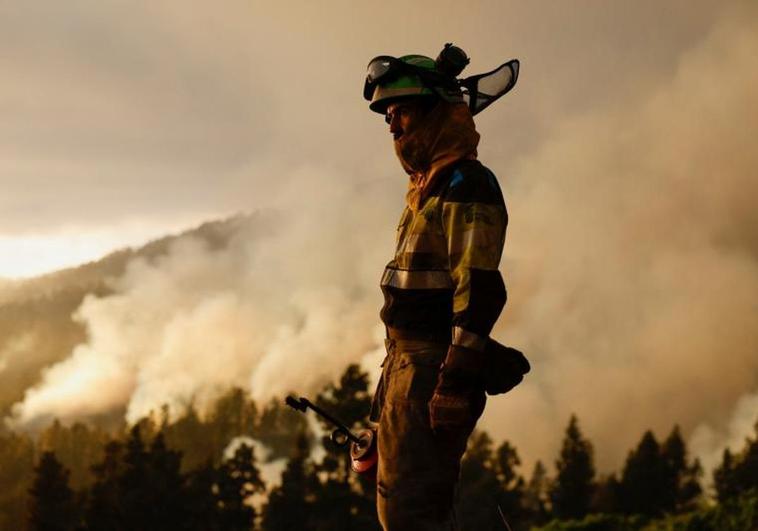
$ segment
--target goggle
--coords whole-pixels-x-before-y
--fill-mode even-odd
[[[363,94],[365,99],[371,101],[376,85],[385,83],[403,75],[411,74],[419,76],[422,82],[432,87],[448,84],[452,81],[440,74],[428,69],[409,64],[391,56],[377,56],[368,63],[367,72]]]

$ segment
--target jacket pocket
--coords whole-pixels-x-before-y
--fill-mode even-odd
[[[425,342],[406,342],[398,347],[385,381],[385,400],[393,402],[428,402],[436,386],[439,370],[446,353],[446,346],[433,344]]]

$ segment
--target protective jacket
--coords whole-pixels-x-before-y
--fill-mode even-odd
[[[396,254],[386,267],[380,282],[385,301],[380,316],[388,328],[436,338],[449,338],[450,344],[478,350],[483,349],[490,332],[506,302],[506,289],[498,268],[504,244],[508,218],[503,196],[493,173],[476,160],[463,159],[448,167],[444,176],[440,176],[417,208],[405,207],[397,231]]]

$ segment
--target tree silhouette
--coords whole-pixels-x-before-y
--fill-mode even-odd
[[[721,465],[714,470],[714,484],[719,502],[725,502],[753,489],[758,490],[758,421],[755,425],[755,437],[746,439],[744,448],[736,455],[727,448],[724,452]]]
[[[494,461],[495,469],[500,487],[499,506],[503,512],[517,518],[521,518],[523,511],[523,502],[525,487],[525,482],[522,476],[515,470],[521,463],[516,448],[507,441],[504,441],[495,452]]]
[[[693,502],[702,492],[699,481],[699,476],[703,473],[698,460],[689,463],[685,443],[681,436],[680,428],[676,425],[661,447],[661,456],[664,464],[665,474],[665,496],[662,502],[663,510],[667,512],[678,511],[680,512],[694,508]]]
[[[146,456],[147,460],[147,484],[144,488],[143,498],[148,506],[142,510],[147,513],[147,519],[151,522],[152,528],[161,529],[180,528],[184,525],[186,519],[185,506],[185,481],[180,471],[181,463],[181,454],[177,451],[171,450],[166,446],[163,433],[159,432],[153,440]]]
[[[124,450],[124,445],[118,441],[111,441],[105,446],[103,459],[100,463],[93,465],[92,469],[95,481],[90,490],[89,502],[86,513],[87,530],[96,531],[124,530],[124,524],[122,520],[123,509],[120,494],[119,480],[123,469],[122,457]]]
[[[104,460],[93,468],[96,480],[92,487],[86,521],[88,529],[97,530],[169,529],[181,529],[186,526],[185,493],[184,479],[180,472],[181,454],[166,447],[163,434],[159,432],[147,449],[142,437],[140,424],[131,429],[126,443],[112,442],[106,445]]]
[[[213,464],[218,464],[221,459],[221,451],[217,447],[214,437],[209,437],[209,425],[203,421],[193,403],[188,403],[181,416],[164,428],[165,438],[169,446],[182,452],[183,457],[182,466],[183,471],[189,471],[206,466],[209,461]]]
[[[308,435],[301,433],[297,437],[293,453],[282,476],[282,484],[271,491],[268,498],[268,502],[264,508],[261,529],[265,531],[311,531],[315,529],[313,511],[316,498],[316,493],[319,488],[313,465],[310,459],[310,448]]]
[[[497,463],[492,450],[492,440],[486,433],[477,431],[469,439],[466,452],[462,460],[461,465],[459,492],[459,502],[456,510],[462,529],[475,529],[485,531],[502,529],[503,525],[497,510],[504,493],[503,486],[498,475]],[[512,507],[505,507],[501,509],[506,513],[509,520],[513,521]],[[504,473],[511,475],[510,464],[510,456],[504,456],[506,460],[505,466],[509,468]]]
[[[255,429],[258,422],[258,414],[257,407],[253,401],[248,398],[246,393],[240,387],[234,387],[219,398],[215,403],[206,423],[206,438],[212,440],[214,463],[220,464],[223,453],[230,441],[239,436],[254,436]]]
[[[524,494],[524,480],[515,469],[521,464],[516,449],[506,440],[493,452],[493,442],[487,433],[477,431],[470,437],[462,463],[459,490],[459,506],[457,510],[461,524],[464,529],[499,530],[503,528],[501,511],[513,528],[526,519],[522,505]]]
[[[595,473],[593,458],[593,449],[591,443],[583,437],[579,428],[577,417],[573,414],[566,430],[559,458],[556,462],[557,474],[555,481],[550,491],[553,513],[560,518],[582,518],[589,510],[594,486],[593,482]]]
[[[236,450],[232,458],[223,463],[219,471],[217,485],[221,528],[230,531],[238,531],[249,530],[253,525],[256,514],[254,509],[250,503],[250,497],[254,494],[264,491],[265,487],[260,477],[260,472],[256,466],[254,451],[252,447],[242,443]]]
[[[323,481],[317,490],[314,509],[315,530],[333,531],[376,528],[375,503],[375,483],[365,476],[359,476],[351,472],[348,448],[336,445],[327,434],[321,440],[326,453],[321,463],[315,465],[315,471]],[[330,382],[317,396],[315,401],[318,406],[329,412],[351,429],[356,430],[367,426],[371,400],[368,390],[368,374],[360,369],[358,365],[350,364],[336,384]],[[334,427],[319,417],[320,425],[330,433]]]
[[[625,463],[622,475],[620,488],[621,494],[621,509],[628,514],[641,514],[649,516],[660,516],[671,502],[668,501],[667,466],[662,456],[660,447],[655,437],[651,431],[646,431],[636,449],[630,452]]]
[[[542,462],[536,461],[530,478],[524,489],[524,494],[522,502],[522,506],[525,513],[525,520],[535,525],[540,525],[546,522],[549,518],[549,480],[546,469]]]
[[[736,465],[734,456],[728,447],[723,452],[721,464],[714,470],[713,474],[714,484],[719,502],[724,502],[735,497],[740,493],[740,489],[735,477],[735,471]]]
[[[69,485],[69,471],[63,467],[53,452],[44,452],[35,470],[35,475],[32,487],[29,491],[30,496],[28,526],[29,531],[71,531],[78,524],[79,516],[79,509],[76,503],[74,493]]]
[[[219,503],[216,497],[218,489],[217,482],[218,471],[209,460],[206,464],[193,470],[187,474],[185,488],[185,499],[186,521],[190,523],[187,529],[194,529],[206,531],[222,531],[220,525],[221,520]]]
[[[26,435],[11,434],[0,436],[0,529],[23,529],[27,518],[25,501],[32,481],[34,470],[34,445],[31,439]]]
[[[351,429],[358,429],[366,427],[371,403],[371,398],[368,392],[368,374],[360,370],[359,365],[351,364],[347,368],[336,385],[332,383],[328,384],[317,396],[315,401],[316,405],[329,412]],[[329,436],[334,427],[318,416],[319,423],[327,433],[321,440],[327,453],[319,469],[327,475],[329,479],[336,481],[349,482],[351,478],[349,457],[344,447],[340,447],[333,443]]]
[[[593,494],[591,505],[591,512],[596,513],[616,513],[620,511],[620,483],[615,473],[608,476],[597,481]]]
[[[125,448],[123,456],[123,470],[117,480],[117,488],[122,506],[122,517],[125,529],[149,529],[152,521],[152,515],[148,514],[152,509],[149,504],[155,501],[151,495],[152,487],[150,483],[148,456],[141,433],[140,426],[136,425],[131,430]]]
[[[77,490],[89,485],[93,481],[91,465],[102,458],[102,451],[107,439],[106,434],[100,429],[91,427],[82,423],[78,422],[70,426],[64,426],[56,419],[50,426],[40,433],[38,440],[38,446],[41,451],[50,451],[55,453],[56,457],[70,472],[70,482],[73,489]]]

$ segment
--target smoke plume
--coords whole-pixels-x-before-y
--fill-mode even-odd
[[[501,325],[502,335],[525,347],[533,362],[534,373],[526,387],[491,408],[486,423],[498,435],[526,443],[518,446],[528,456],[556,455],[558,426],[565,426],[572,411],[578,414],[585,431],[597,442],[601,467],[618,466],[624,454],[649,427],[662,437],[678,422],[687,433],[702,421],[721,427],[740,397],[758,388],[758,334],[755,295],[758,291],[758,213],[753,202],[758,192],[758,152],[750,147],[758,121],[758,74],[753,66],[758,36],[755,7],[722,19],[697,47],[688,51],[668,79],[650,91],[596,112],[557,124],[552,137],[539,152],[518,162],[519,187],[511,190],[511,223],[505,272],[513,287],[509,310]]]
[[[618,468],[626,452],[649,427],[662,437],[678,422],[698,452],[710,455],[739,438],[756,412],[754,394],[758,386],[758,306],[758,212],[756,208],[758,153],[753,147],[758,121],[758,70],[754,67],[758,39],[758,10],[751,4],[720,17],[698,43],[681,55],[674,68],[585,112],[563,114],[552,123],[549,137],[519,158],[506,158],[483,137],[483,162],[500,175],[511,218],[503,268],[510,299],[493,336],[525,350],[534,369],[521,386],[508,395],[491,399],[481,425],[497,438],[511,439],[525,462],[553,457],[572,411],[595,445],[600,469]],[[363,181],[339,168],[314,165],[295,169],[273,198],[256,197],[257,204],[268,204],[220,250],[190,237],[181,239],[165,257],[132,262],[123,276],[112,280],[113,295],[87,298],[75,314],[88,330],[88,338],[63,360],[50,366],[13,410],[12,424],[28,428],[54,417],[72,419],[126,408],[130,422],[166,403],[177,410],[192,399],[201,408],[229,385],[242,385],[258,400],[295,390],[306,395],[338,376],[347,363],[363,361],[375,377],[381,354],[379,275],[392,250],[393,223],[402,206],[402,183],[377,177],[379,171],[369,163]],[[530,86],[527,68],[511,99]]]

